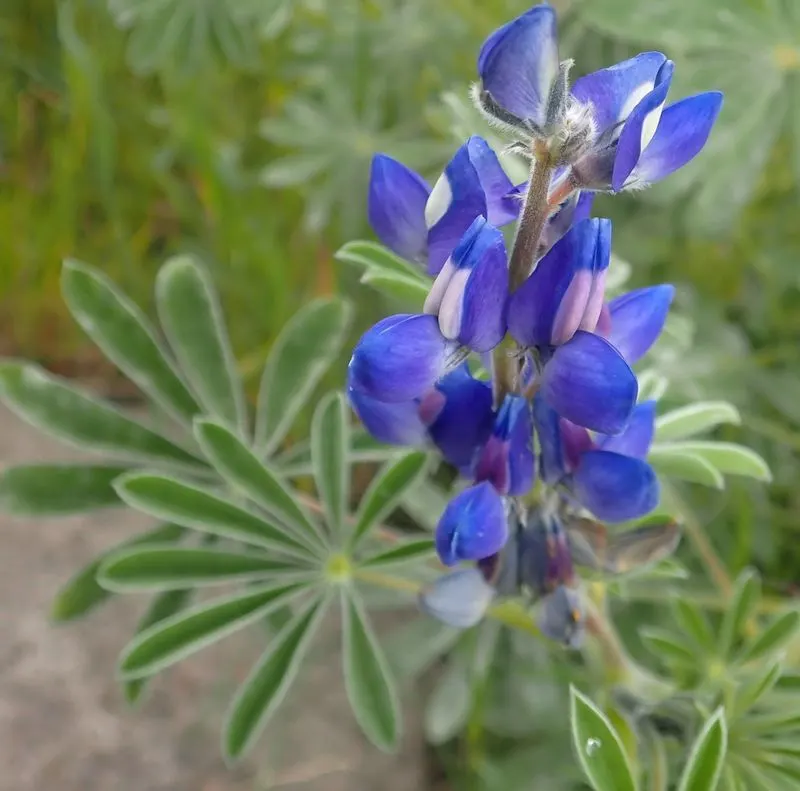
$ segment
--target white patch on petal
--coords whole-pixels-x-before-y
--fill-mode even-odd
[[[622,121],[626,119],[644,97],[654,89],[655,85],[653,81],[648,81],[636,87],[628,96],[618,116],[618,121]]]
[[[424,303],[423,312],[428,314],[435,315],[438,313],[441,303],[450,282],[456,270],[451,258],[448,258],[434,281],[427,297]]]
[[[432,228],[444,216],[452,201],[452,191],[447,176],[444,172],[437,181],[433,189],[430,194],[425,207],[425,219],[428,229]]]
[[[440,304],[438,317],[440,330],[443,336],[449,340],[456,340],[460,334],[461,328],[465,289],[471,273],[469,269],[459,269],[452,276]]]
[[[644,151],[653,138],[656,132],[661,116],[664,105],[663,101],[662,103],[651,111],[645,118],[641,131],[641,145],[640,150]]]

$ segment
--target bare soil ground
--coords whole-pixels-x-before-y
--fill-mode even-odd
[[[281,717],[260,739],[249,762],[232,770],[223,765],[219,747],[219,731],[228,698],[258,655],[258,633],[243,633],[180,664],[155,682],[145,703],[136,711],[127,709],[113,676],[116,656],[131,634],[144,603],[135,597],[117,597],[80,623],[54,627],[47,617],[55,591],[80,567],[108,547],[149,526],[145,520],[127,511],[115,509],[80,518],[21,520],[0,516],[0,791],[260,791],[269,787],[297,791],[394,791],[425,788],[424,751],[413,698],[407,701],[406,733],[400,754],[386,757],[364,742],[350,715],[342,686],[335,632],[324,636]],[[0,467],[21,463],[67,460],[76,455],[42,436],[0,407]]]

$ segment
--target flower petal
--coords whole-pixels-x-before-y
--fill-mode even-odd
[[[656,401],[650,400],[638,404],[634,409],[628,424],[621,434],[614,436],[597,436],[597,444],[598,449],[610,451],[624,455],[642,459],[646,459],[655,431]]]
[[[406,259],[419,262],[425,262],[427,244],[427,229],[424,212],[430,191],[428,184],[417,174],[398,161],[384,154],[377,154],[372,160],[368,198],[368,215],[370,224],[379,239],[394,252]]]
[[[483,617],[495,595],[495,590],[484,579],[480,571],[475,568],[464,568],[442,576],[424,589],[420,595],[419,602],[421,609],[428,614],[449,625],[459,628],[468,628],[478,623]]]
[[[656,132],[670,85],[675,65],[668,59],[662,66],[656,78],[654,89],[647,94],[632,111],[625,122],[618,140],[616,157],[614,161],[612,181],[611,185],[614,191],[620,191],[639,160],[641,154],[653,138]]]
[[[578,648],[583,642],[585,631],[585,622],[582,603],[578,591],[564,586],[559,586],[555,591],[544,598],[538,622],[539,628],[546,637],[557,641],[571,648]]]
[[[520,118],[529,119],[540,125],[544,120],[544,115],[551,85],[558,71],[558,54],[555,10],[550,6],[543,4],[536,6],[491,34],[484,44],[479,54],[478,69],[484,87],[501,107]]]
[[[609,522],[621,522],[644,516],[657,506],[660,493],[658,480],[652,467],[643,460],[604,450],[594,450],[584,454],[579,467],[573,475],[572,490],[583,506],[600,519]]]
[[[592,103],[595,123],[599,134],[628,117],[644,96],[652,91],[659,71],[667,59],[661,52],[645,52],[607,68],[592,73],[576,80],[571,90],[572,96],[584,103]]]
[[[508,272],[506,251],[502,233],[491,225],[482,217],[478,217],[473,222],[454,251],[451,260],[455,270],[447,283],[438,310],[439,324],[442,334],[450,340],[457,340],[462,345],[480,353],[490,351],[503,339],[506,331],[506,313],[508,293]],[[449,260],[440,274],[445,273],[450,265]]]
[[[477,454],[491,434],[494,418],[492,405],[493,399],[491,387],[488,383],[474,379],[465,363],[439,381],[434,392],[441,398],[441,405],[428,427],[430,437],[447,461],[459,469],[471,467]]]
[[[540,476],[545,484],[554,484],[561,480],[566,473],[564,453],[559,415],[545,400],[539,392],[533,399],[533,416],[536,433],[540,448]]]
[[[576,191],[549,219],[543,232],[540,244],[540,252],[542,256],[573,226],[590,217],[595,193],[586,191]]]
[[[722,106],[723,96],[721,92],[709,92],[686,98],[666,108],[662,114],[655,136],[644,151],[625,186],[633,185],[637,186],[650,184],[665,177],[686,164],[700,152],[705,144]]]
[[[470,160],[478,175],[486,199],[488,223],[495,226],[501,226],[516,220],[523,204],[515,194],[514,186],[502,166],[496,154],[487,141],[478,136],[471,136],[467,142]]]
[[[663,284],[634,290],[621,295],[609,303],[610,331],[606,337],[631,366],[641,359],[656,341],[663,329],[675,290],[673,285]]]
[[[551,360],[545,365],[542,377],[542,395],[559,415],[585,428],[607,434],[616,434],[623,430],[636,402],[638,387],[635,375],[618,351],[609,343],[597,335],[579,330],[568,343],[557,348]]]
[[[558,518],[555,514],[547,514],[536,508],[531,511],[527,524],[518,538],[519,568],[519,577],[521,584],[529,588],[538,595],[543,595],[554,590],[559,584],[574,584],[574,572],[569,542]]]
[[[348,385],[347,394],[352,407],[365,427],[373,437],[388,444],[411,446],[423,445],[427,437],[425,425],[420,418],[418,412],[418,405],[416,401],[410,401],[394,403],[385,403],[369,397]]]
[[[423,314],[398,314],[381,320],[364,334],[355,347],[348,369],[348,378],[352,389],[380,401],[391,403],[407,401],[420,397],[432,388],[437,380],[446,373],[450,357],[453,352],[452,346],[441,334],[435,317]]]
[[[586,219],[575,225],[558,241],[538,263],[533,273],[512,295],[509,301],[508,326],[510,333],[521,345],[529,347],[546,347],[566,342],[581,324],[592,290],[594,278],[609,265],[611,227],[610,220]]]
[[[434,276],[438,273],[476,217],[488,215],[487,203],[480,177],[470,155],[470,148],[476,138],[471,138],[458,149],[433,188],[425,208],[425,220],[428,227],[428,273]]]
[[[503,500],[490,483],[484,482],[467,489],[457,495],[448,503],[436,529],[435,541],[437,552],[443,564],[451,566],[465,560],[480,560],[501,551],[508,537],[508,530]]]
[[[579,465],[582,454],[594,447],[594,443],[587,429],[561,417],[559,422],[566,467],[570,471],[576,469]]]

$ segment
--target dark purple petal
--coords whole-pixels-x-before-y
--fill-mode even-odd
[[[625,122],[619,137],[613,170],[612,187],[614,191],[620,191],[639,160],[641,153],[652,140],[657,129],[674,70],[674,63],[668,60],[662,66],[656,78],[654,89],[643,98],[630,114]]]
[[[555,10],[548,5],[538,5],[491,34],[484,44],[479,54],[478,69],[484,87],[499,105],[516,116],[541,124],[544,120],[544,114],[552,82],[558,71],[558,54]]]
[[[585,631],[585,621],[583,613],[583,606],[578,591],[564,586],[559,586],[556,590],[543,599],[538,625],[544,635],[571,648],[578,648],[583,642]]]
[[[545,484],[555,484],[563,478],[566,472],[559,415],[544,399],[540,392],[533,398],[533,418],[540,449],[540,476]]]
[[[440,577],[421,592],[419,600],[420,607],[426,613],[449,625],[459,628],[468,628],[478,623],[483,617],[495,595],[495,589],[487,583],[477,568],[464,568]]]
[[[439,325],[442,333],[445,337],[479,353],[489,351],[499,344],[505,335],[508,292],[508,271],[506,250],[502,233],[491,225],[482,217],[477,217],[453,253],[452,262],[455,270],[447,284],[438,309]]]
[[[598,449],[610,451],[624,455],[646,460],[655,431],[656,403],[653,399],[637,404],[632,413],[628,424],[621,434],[614,436],[598,436],[596,442]]]
[[[487,203],[480,177],[470,155],[470,147],[475,138],[471,138],[458,149],[431,192],[425,208],[425,219],[428,229],[428,273],[434,276],[438,273],[476,217],[488,215]]]
[[[552,358],[545,366],[542,377],[542,395],[558,414],[580,426],[606,434],[617,434],[625,428],[637,398],[638,386],[635,375],[618,351],[609,343],[597,335],[579,330],[568,343],[557,348]]]
[[[401,163],[384,154],[377,154],[372,160],[368,198],[368,215],[370,224],[378,237],[385,245],[401,256],[412,261],[424,262],[427,248],[427,227],[425,221],[425,207],[430,191],[428,184],[417,174]]]
[[[434,393],[441,399],[441,404],[434,418],[430,421],[428,430],[430,437],[447,461],[459,469],[470,467],[491,433],[494,420],[492,404],[493,398],[490,384],[473,378],[465,362],[437,383]],[[422,404],[429,400],[427,395]]]
[[[535,456],[533,450],[533,428],[530,404],[525,397],[509,394],[505,398],[497,414],[492,432],[478,460],[474,473],[476,481],[490,481],[497,491],[504,495],[520,496],[529,492],[533,485],[535,474]]]
[[[353,390],[383,402],[394,403],[413,400],[420,397],[431,389],[437,380],[447,372],[448,363],[453,351],[452,345],[441,334],[435,317],[423,314],[399,314],[381,320],[364,334],[355,347],[348,369],[348,379]]]
[[[591,103],[598,132],[600,133],[627,117],[646,94],[653,90],[658,73],[667,58],[660,52],[645,52],[615,65],[592,73],[577,80],[572,87],[572,96],[584,103]]]
[[[628,183],[635,185],[650,184],[665,177],[686,164],[698,154],[705,144],[722,106],[723,96],[720,92],[709,92],[686,98],[666,108],[663,112],[655,135],[640,157],[637,165],[631,174]]]
[[[663,329],[675,291],[674,286],[667,284],[634,290],[619,296],[609,303],[610,331],[606,337],[631,366],[641,359],[656,341]]]
[[[490,483],[484,482],[469,488],[455,496],[447,505],[437,526],[435,538],[436,548],[442,563],[448,566],[456,565],[460,561],[479,560],[499,552],[508,539],[508,530],[503,500]]]
[[[579,466],[582,454],[594,447],[594,443],[587,429],[577,425],[566,419],[560,417],[559,421],[566,468],[571,471]]]
[[[533,273],[512,295],[509,301],[508,326],[510,333],[521,345],[529,347],[546,347],[567,341],[581,324],[592,291],[594,278],[609,265],[611,224],[609,220],[587,219],[575,225],[558,241],[538,263]]]
[[[554,590],[559,584],[574,584],[574,573],[569,543],[557,516],[543,513],[538,509],[533,509],[525,526],[518,536],[518,571],[520,583],[529,588],[538,595],[543,595]]]
[[[501,165],[496,153],[484,139],[478,136],[472,136],[467,143],[470,159],[478,175],[485,196],[487,208],[487,218],[490,224],[497,226],[501,226],[516,220],[521,210],[521,201],[515,195],[514,187]]]
[[[654,509],[659,501],[659,484],[654,470],[643,460],[604,450],[594,450],[584,454],[579,467],[572,477],[572,490],[582,505],[604,522],[622,522],[642,517]]]
[[[416,401],[410,401],[394,403],[384,403],[357,391],[348,384],[347,395],[353,409],[365,427],[373,437],[388,444],[414,446],[423,445],[427,437],[425,424],[421,420],[418,413],[418,405]]]

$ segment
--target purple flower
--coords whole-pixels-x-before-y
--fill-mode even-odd
[[[535,456],[533,450],[533,428],[530,402],[525,397],[508,394],[505,398],[497,414],[492,432],[478,458],[474,473],[475,481],[489,481],[500,494],[512,496],[522,496],[532,489],[535,477]]]
[[[496,155],[485,140],[473,135],[458,149],[432,190],[420,176],[385,154],[377,154],[373,160],[369,189],[368,208],[369,219],[375,233],[385,245],[401,256],[425,266],[430,274],[437,275],[473,221],[481,216],[497,227],[512,222],[519,214],[520,202]]]
[[[476,217],[437,276],[425,302],[424,311],[438,316],[439,326],[443,336],[477,352],[487,352],[499,344],[506,332],[506,306],[508,295],[508,271],[506,250],[502,234],[482,217]]]
[[[497,553],[504,545],[508,536],[505,506],[501,497],[490,483],[483,482],[469,488],[454,497],[448,504],[437,526],[435,540],[437,552],[442,562],[449,567],[461,561],[477,560]]]
[[[390,403],[380,401],[361,392],[352,386],[352,373],[348,372],[347,395],[353,409],[369,433],[378,440],[387,444],[407,446],[418,446],[424,444],[427,438],[427,427],[420,417],[418,400],[413,400]]]

